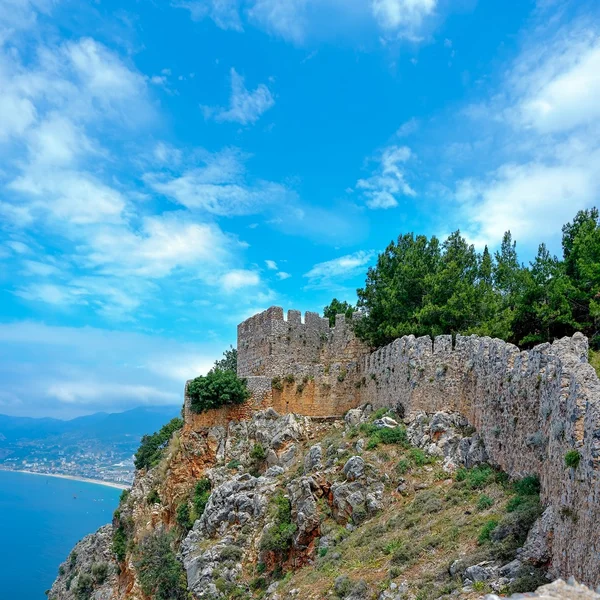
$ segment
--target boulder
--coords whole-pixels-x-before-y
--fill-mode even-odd
[[[364,475],[365,468],[365,464],[363,459],[359,456],[353,456],[348,460],[344,466],[343,470],[346,477],[348,481],[354,481],[358,479]]]

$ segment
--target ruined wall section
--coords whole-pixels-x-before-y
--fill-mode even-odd
[[[590,584],[600,584],[600,537],[596,534],[600,520],[600,383],[593,369],[587,362],[588,341],[581,333],[549,344],[543,344],[530,351],[521,351],[513,345],[495,339],[457,336],[454,348],[450,336],[439,336],[432,342],[430,338],[403,337],[364,358],[360,402],[370,402],[376,407],[401,407],[408,414],[420,411],[431,413],[442,410],[461,412],[478,431],[491,460],[512,476],[539,474],[542,486],[542,500],[549,506],[548,517],[553,523],[551,570],[558,575],[572,575]],[[571,449],[579,450],[582,461],[577,469],[566,468],[564,455]]]
[[[303,321],[300,311],[290,309],[285,320],[282,308],[273,307],[248,319],[238,326],[238,373],[239,377],[257,376],[282,377],[287,375],[316,374],[321,366],[354,361],[359,362],[368,350],[367,346],[358,340],[354,334],[351,323],[347,322],[344,315],[337,315],[335,327],[330,327],[328,319],[324,318],[313,312],[306,312]]]
[[[295,412],[310,416],[338,416],[359,403],[359,394],[357,384],[360,380],[362,360],[368,349],[354,334],[352,324],[347,322],[344,315],[337,315],[335,327],[330,327],[328,319],[320,317],[317,313],[306,312],[303,320],[300,312],[295,310],[288,311],[286,320],[280,307],[273,307],[241,323],[238,328],[238,376],[246,378],[255,405],[269,405],[279,412]],[[267,385],[273,386],[270,394],[264,391]]]

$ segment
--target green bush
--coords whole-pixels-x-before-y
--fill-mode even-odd
[[[74,589],[74,595],[77,600],[89,600],[94,589],[94,583],[92,577],[89,575],[84,573],[80,573],[78,577],[76,585]]]
[[[458,469],[455,475],[455,480],[458,482],[465,482],[466,487],[473,489],[482,489],[495,480],[495,473],[492,468],[487,465],[481,465],[468,469],[463,468]]]
[[[126,503],[130,495],[130,490],[126,489],[121,492],[121,493],[119,501],[119,505]]]
[[[223,358],[216,361],[214,365],[214,370],[229,371],[237,372],[237,349],[230,346],[231,347],[223,352]]]
[[[148,536],[143,540],[138,550],[138,559],[134,562],[143,593],[154,600],[188,600],[186,575],[171,546],[172,537],[163,532],[159,531]]]
[[[434,462],[434,458],[428,455],[422,450],[418,448],[411,448],[408,454],[411,461],[413,463],[417,466],[423,466]]]
[[[93,578],[96,584],[101,585],[105,582],[108,576],[109,566],[106,562],[102,562],[100,563],[95,563],[92,565],[91,572]]]
[[[241,462],[240,461],[236,459],[232,459],[227,465],[227,468],[230,469],[236,469],[241,466]]]
[[[187,500],[179,504],[177,508],[176,519],[179,526],[184,533],[187,533],[193,526],[193,521],[191,517],[190,509]]]
[[[478,510],[482,511],[487,509],[491,507],[494,503],[493,499],[487,495],[483,494],[479,498],[476,506]]]
[[[250,393],[246,386],[245,380],[238,378],[236,372],[229,370],[212,370],[205,376],[198,377],[189,382],[187,389],[187,393],[191,401],[191,410],[196,413],[200,413],[227,405],[243,404],[250,396]]]
[[[485,523],[480,532],[478,538],[478,543],[482,544],[490,540],[491,536],[491,533],[495,530],[498,525],[498,520],[492,519]]]
[[[409,471],[410,467],[410,463],[406,459],[402,459],[395,465],[395,470],[399,475],[403,475]]]
[[[122,562],[125,560],[126,556],[128,541],[127,535],[125,529],[122,524],[118,524],[120,525],[114,530],[112,544],[112,550],[117,559],[118,562]]]
[[[565,455],[564,460],[567,467],[576,469],[580,463],[581,457],[580,453],[576,450],[569,450]]]
[[[292,523],[291,516],[291,502],[281,492],[272,499],[272,509],[274,512],[274,523],[266,530],[261,539],[260,544],[261,551],[272,551],[282,555],[288,551],[291,546],[294,534],[296,530],[296,525]]]
[[[152,489],[148,495],[147,498],[147,503],[148,505],[159,504],[161,501],[158,491],[156,489]]]
[[[135,455],[134,462],[136,469],[150,469],[158,464],[167,445],[173,433],[177,431],[183,427],[183,420],[179,418],[174,418],[157,432],[151,435],[143,435],[140,446]]]
[[[381,443],[386,444],[396,444],[404,446],[408,446],[408,441],[405,427],[398,426],[393,428],[381,428],[377,434],[379,439]]]
[[[211,484],[210,480],[206,478],[202,478],[197,483],[194,490],[193,502],[195,519],[199,519],[203,513],[210,497],[211,489]]]
[[[519,480],[516,480],[513,484],[513,488],[516,493],[521,496],[526,496],[539,495],[540,491],[540,482],[538,476],[532,475],[534,476],[527,476]]]
[[[266,457],[266,451],[264,447],[260,443],[256,443],[253,447],[250,452],[250,458],[256,461],[263,461]]]

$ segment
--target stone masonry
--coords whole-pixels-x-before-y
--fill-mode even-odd
[[[514,477],[538,473],[542,486],[542,499],[547,508],[543,518],[548,537],[551,574],[565,577],[572,576],[591,585],[600,585],[600,381],[587,361],[588,343],[582,333],[525,351],[502,341],[489,338],[457,336],[454,345],[451,336],[421,337],[407,336],[373,352],[356,339],[344,316],[337,316],[335,328],[315,313],[306,313],[303,323],[299,311],[289,311],[286,321],[281,308],[273,307],[238,325],[238,375],[246,377],[253,394],[251,406],[259,409],[271,406],[281,413],[294,412],[312,416],[335,416],[366,402],[376,407],[391,407],[408,414],[420,411],[432,413],[442,410],[459,412],[478,430],[490,460]],[[574,449],[582,455],[578,469],[566,468],[564,458],[567,451]]]

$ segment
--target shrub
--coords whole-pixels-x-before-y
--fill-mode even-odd
[[[272,509],[274,512],[274,523],[266,530],[261,539],[260,544],[261,551],[272,551],[282,555],[288,551],[291,546],[296,527],[291,521],[291,503],[281,492],[272,499]]]
[[[264,447],[260,443],[256,443],[253,447],[250,452],[250,456],[253,460],[258,461],[263,461],[266,457],[266,451]]]
[[[405,427],[400,427],[388,428],[383,428],[379,430],[378,435],[380,441],[384,444],[394,444],[407,445],[408,441]]]
[[[127,536],[125,529],[122,524],[118,524],[120,525],[114,530],[112,544],[112,550],[117,559],[118,562],[122,562],[126,559],[127,545],[128,541]]]
[[[498,524],[497,520],[492,519],[485,523],[481,530],[479,534],[478,539],[479,544],[482,544],[490,540],[491,534],[496,528]]]
[[[187,600],[188,596],[186,576],[181,563],[177,560],[174,552],[171,547],[171,537],[165,533],[160,531],[147,536],[142,542],[139,549],[139,557],[135,564],[143,593],[154,600]]]
[[[241,467],[241,463],[240,461],[236,459],[232,459],[227,465],[227,468],[230,469],[237,469],[240,465]]]
[[[220,555],[220,560],[225,561],[235,562],[240,561],[243,555],[242,549],[238,546],[230,544],[226,546],[221,550]]]
[[[91,572],[93,578],[97,585],[101,585],[105,582],[108,576],[109,566],[106,562],[102,562],[100,563],[95,563],[92,565]]]
[[[77,600],[89,600],[94,588],[94,583],[92,577],[82,572],[78,577],[76,585],[74,589],[74,595]]]
[[[521,593],[533,592],[539,587],[548,583],[548,581],[543,570],[529,565],[528,566],[524,566],[520,569],[516,578],[508,585],[508,593],[512,594]]]
[[[524,496],[539,495],[540,491],[540,482],[538,476],[532,475],[534,476],[527,476],[521,479],[514,482],[513,487],[514,491],[519,495]]]
[[[580,463],[581,457],[580,453],[576,450],[569,450],[565,455],[564,460],[567,467],[576,469]]]
[[[185,534],[193,527],[193,521],[191,517],[189,505],[187,501],[183,501],[183,502],[179,504],[177,508],[176,519],[179,526]]]
[[[395,471],[400,475],[402,475],[406,473],[410,468],[410,464],[406,459],[402,459],[396,464],[395,469]]]
[[[120,496],[119,503],[120,505],[126,503],[130,495],[130,490],[126,489],[122,491]]]
[[[416,466],[423,466],[434,462],[434,459],[428,455],[422,450],[418,448],[411,448],[408,453],[411,460]]]
[[[482,511],[487,509],[491,507],[494,503],[493,499],[487,495],[483,494],[479,498],[476,506],[478,510]]]
[[[492,468],[487,465],[481,465],[468,469],[462,468],[457,470],[455,477],[456,482],[465,482],[466,486],[471,489],[481,489],[485,487],[495,479],[495,474]]]
[[[157,490],[156,489],[152,489],[148,495],[147,498],[147,504],[149,505],[158,504],[161,502],[159,494]]]
[[[236,372],[229,370],[212,370],[205,376],[198,377],[188,383],[187,392],[191,401],[191,411],[199,413],[212,409],[227,405],[243,404],[250,396],[250,393],[246,386],[245,380],[238,378]]]
[[[166,447],[173,433],[183,427],[183,420],[179,418],[174,418],[157,432],[151,435],[143,435],[140,446],[136,452],[134,462],[136,469],[149,469],[157,465],[161,458],[163,451]]]
[[[210,497],[211,489],[211,484],[210,480],[206,478],[202,478],[197,483],[194,490],[193,504],[194,508],[194,515],[196,519],[200,518],[204,512],[206,506]]]

